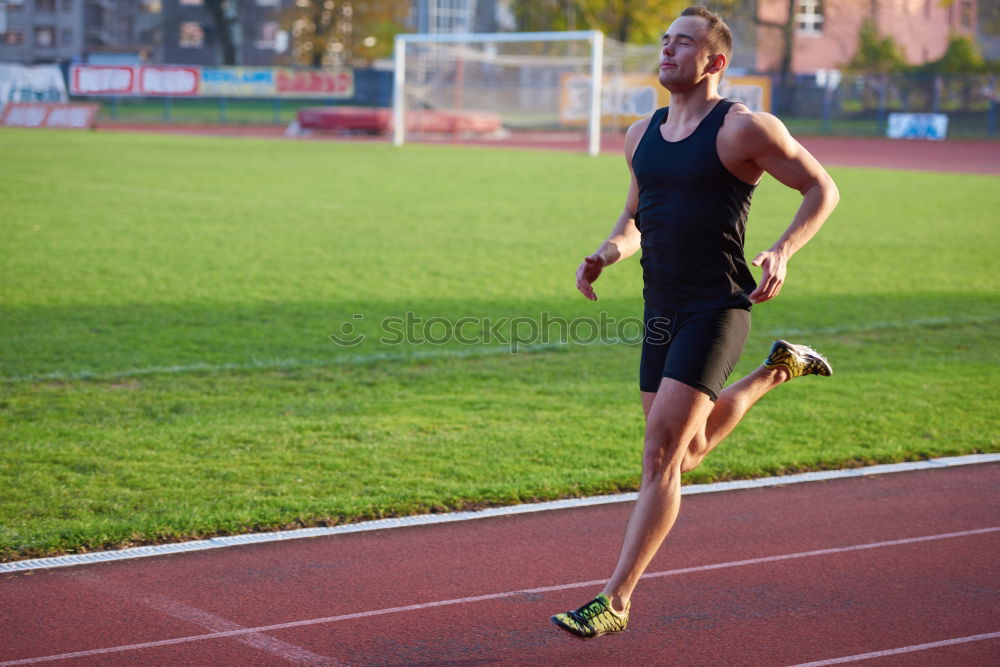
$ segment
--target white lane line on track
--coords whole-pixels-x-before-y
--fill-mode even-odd
[[[420,526],[537,512],[577,508],[635,501],[637,493],[628,493],[506,506],[473,511],[419,515],[376,520],[335,526],[227,536],[195,541],[138,547],[112,551],[87,553],[0,563],[0,573],[65,567],[227,547],[398,528]],[[923,461],[879,465],[848,469],[813,472],[782,476],[706,484],[686,485],[681,488],[684,496],[700,494],[769,487],[830,480],[1000,462],[1000,453],[992,453],[940,458]]]
[[[223,631],[199,635],[127,645],[0,662],[0,667],[41,663],[73,658],[112,654],[127,651],[160,647],[205,640],[226,638],[372,617],[449,606],[502,599],[519,596],[562,591],[603,585],[606,580],[596,580],[430,602],[264,626]],[[985,528],[825,549],[720,563],[645,574],[642,579],[650,579],[781,561],[934,541],[1000,532],[1000,525]]]
[[[1000,632],[989,633],[951,639],[861,654],[800,664],[792,667],[817,667],[854,662],[920,651],[972,642],[994,639],[1000,639]]]
[[[415,361],[424,359],[477,358],[511,353],[511,343],[501,345],[474,345],[466,347],[394,352],[383,351],[341,355],[320,359],[253,359],[249,361],[224,363],[194,362],[183,364],[152,366],[100,371],[89,369],[58,371],[11,376],[0,376],[0,383],[26,383],[50,381],[105,380],[163,374],[182,374],[196,372],[220,372],[234,370],[282,370],[306,368],[324,368],[345,365],[358,365],[382,361]],[[777,328],[764,333],[768,337],[779,337],[809,335],[837,335],[912,328],[971,324],[987,324],[1000,321],[1000,313],[989,313],[984,315],[957,317],[932,317],[907,320],[870,322],[865,324],[814,328]],[[606,339],[585,343],[574,343],[557,341],[519,344],[516,349],[528,352],[543,352],[589,346],[609,346],[635,343],[611,337]]]
[[[110,594],[132,603],[138,603],[149,609],[212,631],[221,632],[246,629],[245,627],[227,619],[180,602],[163,597],[96,574],[92,571],[70,571],[62,574],[68,579],[84,584],[101,592]],[[328,657],[314,653],[294,644],[259,633],[253,633],[235,637],[234,639],[250,647],[270,654],[298,667],[344,667],[343,663]]]

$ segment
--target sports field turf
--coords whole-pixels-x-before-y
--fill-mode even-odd
[[[0,134],[0,196],[4,242],[0,248],[0,560],[210,535],[633,489],[638,485],[642,426],[636,378],[638,346],[613,339],[636,337],[642,278],[637,258],[613,268],[596,284],[600,301],[589,303],[573,289],[577,262],[600,243],[620,210],[627,181],[622,157],[514,150],[62,132],[2,130]],[[754,309],[754,330],[734,379],[758,365],[775,336],[813,345],[830,356],[834,377],[797,379],[766,398],[687,482],[704,481],[974,452],[1000,451],[997,423],[1000,282],[995,267],[998,177],[834,168],[843,202],[819,236],[794,258],[780,298]],[[789,222],[799,196],[768,179],[757,191],[748,238],[748,255],[771,244]],[[351,348],[332,342],[330,335],[365,338]]]

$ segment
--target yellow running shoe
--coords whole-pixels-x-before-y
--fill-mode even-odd
[[[773,343],[769,354],[764,363],[764,367],[773,367],[780,366],[786,368],[790,373],[792,378],[804,375],[815,374],[823,376],[832,376],[832,368],[828,361],[820,354],[811,348],[803,345],[795,345],[783,340],[778,340]]]
[[[625,631],[628,621],[630,602],[623,613],[619,614],[613,610],[610,600],[606,594],[600,593],[596,598],[576,610],[556,614],[551,617],[551,621],[562,629],[581,639],[591,639],[605,634]]]

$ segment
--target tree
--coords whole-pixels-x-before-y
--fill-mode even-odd
[[[227,0],[205,0],[205,7],[211,16],[220,41],[222,52],[222,64],[231,66],[237,64],[237,52],[234,37],[234,28],[238,26],[238,3]]]
[[[516,0],[510,5],[520,31],[547,31],[572,29],[585,30],[598,30],[621,42],[644,44],[657,44],[673,18],[691,3],[687,0]]]
[[[938,74],[971,74],[983,72],[985,68],[985,62],[976,45],[970,38],[960,35],[952,34],[945,52],[938,60],[927,63],[924,67],[925,71]]]
[[[753,20],[756,25],[773,29],[779,31],[781,38],[781,53],[779,61],[779,88],[781,93],[779,98],[786,105],[791,98],[795,87],[794,73],[792,68],[795,44],[796,24],[795,18],[798,0],[787,0],[787,11],[785,20],[781,22],[762,20],[756,12]]]
[[[761,18],[758,0],[706,0],[705,5],[710,9],[719,13],[733,28],[732,17],[743,17],[742,23],[769,29],[780,35],[776,43],[780,49],[777,68],[780,93],[778,103],[787,104],[795,88],[793,61],[797,25],[795,20],[798,0],[787,0],[785,18],[780,21],[772,21]]]
[[[1000,34],[1000,3],[981,0],[978,5],[979,11],[977,23],[981,32],[990,35],[996,35]]]
[[[968,75],[985,73],[989,70],[975,43],[970,38],[960,35],[952,34],[945,52],[938,60],[927,63],[919,69],[922,73],[934,75],[936,79],[941,78],[944,90],[958,90],[961,96],[963,109],[968,110],[972,102],[972,94],[976,78]]]
[[[291,36],[290,57],[294,64],[315,66],[367,65],[377,58],[386,57],[392,54],[394,36],[404,30],[410,6],[410,0],[297,0],[295,5],[281,12],[279,23]]]
[[[895,42],[891,36],[880,36],[874,20],[868,17],[863,22],[859,31],[858,48],[851,60],[844,66],[848,71],[869,74],[886,74],[904,71],[907,66],[901,47]]]

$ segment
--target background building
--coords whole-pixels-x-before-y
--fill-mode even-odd
[[[0,5],[0,10],[6,17],[0,21],[6,25],[0,33],[0,61],[25,64],[54,63],[67,61],[82,53],[84,46],[84,0],[7,0]]]
[[[75,60],[95,62],[133,62],[156,58],[160,2],[144,0],[0,0],[0,61],[27,64],[65,62]]]
[[[175,64],[222,65],[221,48],[222,34],[202,0],[163,0],[161,21],[162,37],[162,62]],[[230,32],[234,47],[236,64],[250,66],[268,66],[274,64],[275,57],[282,45],[279,38],[280,28],[277,18],[280,11],[293,4],[295,0],[246,0],[240,4],[238,13],[233,7],[230,16],[233,22]]]
[[[498,4],[497,0],[413,0],[413,25],[416,32],[433,34],[450,33],[496,32],[499,28],[497,16]]]
[[[71,61],[104,62],[140,61],[183,64],[214,65],[223,64],[221,31],[203,0],[0,0],[0,61],[27,64]],[[1000,59],[1000,2],[996,0],[850,0],[794,0],[793,45],[789,70],[801,74],[842,67],[856,52],[860,26],[865,19],[873,20],[881,33],[892,37],[901,47],[908,63],[915,66],[941,57],[952,33],[977,39],[987,59]],[[282,29],[281,15],[292,7],[314,6],[319,13],[328,3],[321,0],[230,0],[227,10],[233,21],[229,31],[234,48],[235,65],[266,66],[288,62],[289,28]],[[778,72],[782,69],[784,33],[781,27],[789,22],[789,0],[746,0],[735,7],[727,1],[723,10],[734,31],[736,46],[732,71]],[[511,0],[410,0],[409,31],[425,33],[492,32],[522,29],[514,23]],[[339,22],[350,16],[342,10],[351,0],[337,0]],[[378,35],[382,43],[391,43],[391,36]]]
[[[901,47],[908,63],[916,66],[942,57],[952,33],[975,38],[978,7],[977,0],[956,0],[947,7],[937,0],[796,0],[793,54],[791,68],[794,73],[812,73],[817,70],[841,68],[857,52],[859,31],[864,19],[872,19],[882,35],[891,36]],[[759,71],[775,71],[779,69],[783,40],[779,29],[758,23],[762,21],[781,25],[788,20],[789,0],[758,0],[757,54],[756,67]]]
[[[87,62],[98,63],[105,62],[154,61],[158,58],[160,10],[160,2],[148,0],[86,0],[84,20],[85,46],[83,57]]]

